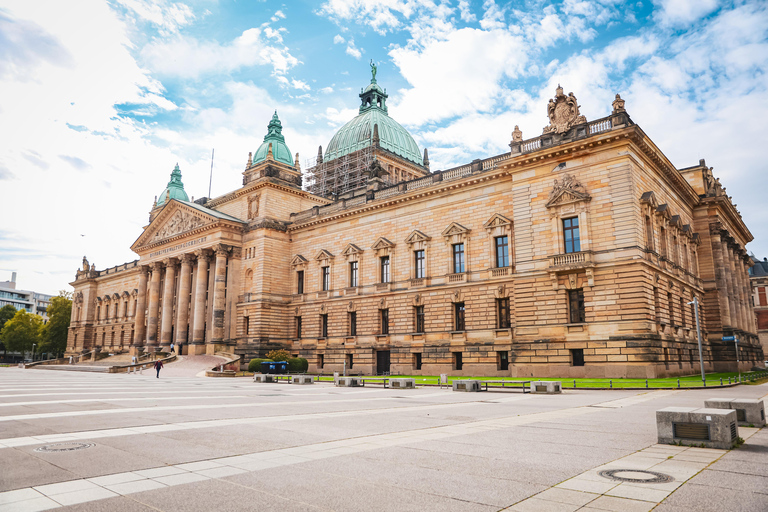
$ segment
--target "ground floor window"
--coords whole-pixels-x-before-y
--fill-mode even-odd
[[[584,366],[585,363],[584,358],[584,354],[583,349],[571,349],[571,366]]]
[[[324,355],[322,354],[318,354],[317,359],[317,365],[319,369],[323,369],[324,367]]]
[[[415,370],[421,370],[422,368],[422,353],[414,353],[413,356],[413,366]]]
[[[462,303],[454,303],[454,331],[465,331],[465,305],[462,301]]]
[[[346,363],[347,369],[352,369],[353,367],[353,354],[347,354],[346,357]]]
[[[509,369],[509,355],[508,351],[498,351],[497,354],[497,366],[499,371],[505,371]]]
[[[577,290],[568,290],[569,308],[569,319],[570,323],[585,323],[585,317],[584,294],[582,288]]]
[[[454,352],[453,355],[453,369],[456,370],[462,370],[463,366],[462,353],[460,352]]]

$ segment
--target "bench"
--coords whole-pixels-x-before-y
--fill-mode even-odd
[[[658,444],[681,444],[719,449],[732,449],[739,437],[738,428],[735,410],[726,409],[677,407],[667,407],[656,412]]]
[[[736,411],[738,424],[741,426],[751,425],[758,428],[766,425],[765,412],[763,401],[758,399],[713,398],[705,401],[705,408],[724,409],[731,409]]]
[[[361,379],[363,387],[366,382],[373,384],[382,384],[387,389],[390,379],[389,377],[365,377]]]
[[[481,384],[485,385],[485,390],[488,391],[489,387],[489,384],[494,384],[490,388],[506,388],[507,386],[512,389],[517,388],[522,388],[524,395],[527,391],[527,386],[532,382],[529,380],[481,380]],[[501,384],[500,386],[496,384]]]

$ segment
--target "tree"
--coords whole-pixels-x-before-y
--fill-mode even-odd
[[[23,309],[16,312],[13,318],[7,321],[0,332],[0,340],[5,345],[6,349],[15,352],[24,353],[32,350],[34,344],[39,344],[41,331],[43,326],[43,322],[40,316],[28,313]]]
[[[48,323],[43,328],[41,339],[40,352],[46,352],[60,357],[66,349],[68,332],[71,316],[72,302],[68,296],[67,292],[62,291],[58,296],[51,299],[50,304],[46,309],[49,319]]]
[[[0,309],[0,332],[6,323],[6,322],[12,318],[17,311],[15,307],[9,304],[4,306]],[[7,355],[7,349],[4,344],[0,343],[4,352],[3,358],[5,359]]]
[[[272,360],[277,362],[286,361],[290,358],[290,354],[285,350],[279,349],[277,350],[273,350],[267,353],[266,357]]]

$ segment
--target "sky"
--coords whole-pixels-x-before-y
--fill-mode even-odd
[[[99,270],[138,258],[129,248],[146,226],[154,198],[164,189],[175,163],[180,165],[186,192],[195,198],[220,195],[239,188],[248,155],[259,147],[273,112],[277,109],[289,149],[299,153],[303,169],[338,128],[357,114],[359,90],[370,82],[370,60],[378,65],[377,81],[389,93],[389,114],[409,130],[421,149],[428,148],[433,171],[506,152],[516,124],[527,138],[538,136],[547,124],[546,107],[558,84],[575,94],[588,121],[609,115],[615,94],[620,92],[629,114],[678,168],[694,165],[703,157],[733,197],[755,239],[746,248],[761,258],[768,255],[765,146],[768,111],[768,2],[712,0],[565,0],[561,1],[369,0],[288,1],[174,0],[0,0],[0,282],[17,272],[17,288],[52,294],[68,289],[84,254]],[[210,182],[212,149],[216,153]]]

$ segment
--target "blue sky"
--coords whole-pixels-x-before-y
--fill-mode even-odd
[[[190,196],[207,196],[211,148],[216,148],[213,196],[238,188],[248,153],[258,148],[273,110],[278,110],[290,150],[299,153],[302,166],[327,144],[336,129],[356,115],[359,89],[370,81],[370,59],[379,64],[378,80],[389,93],[390,115],[411,131],[420,147],[429,149],[432,169],[442,169],[506,151],[514,125],[519,125],[525,138],[537,136],[547,123],[545,108],[558,83],[576,95],[588,120],[606,116],[615,94],[620,92],[632,117],[679,168],[694,165],[703,157],[732,194],[756,240],[747,247],[759,256],[768,256],[768,232],[763,182],[768,56],[768,6],[767,2],[712,0],[587,0],[496,2],[417,0],[330,0],[323,2],[120,0],[34,1],[0,0],[0,135],[3,141],[0,151],[0,281],[17,270],[21,287],[50,293],[65,288],[85,253],[99,269],[135,259],[129,247],[140,234],[155,195],[162,191],[177,161]]]

